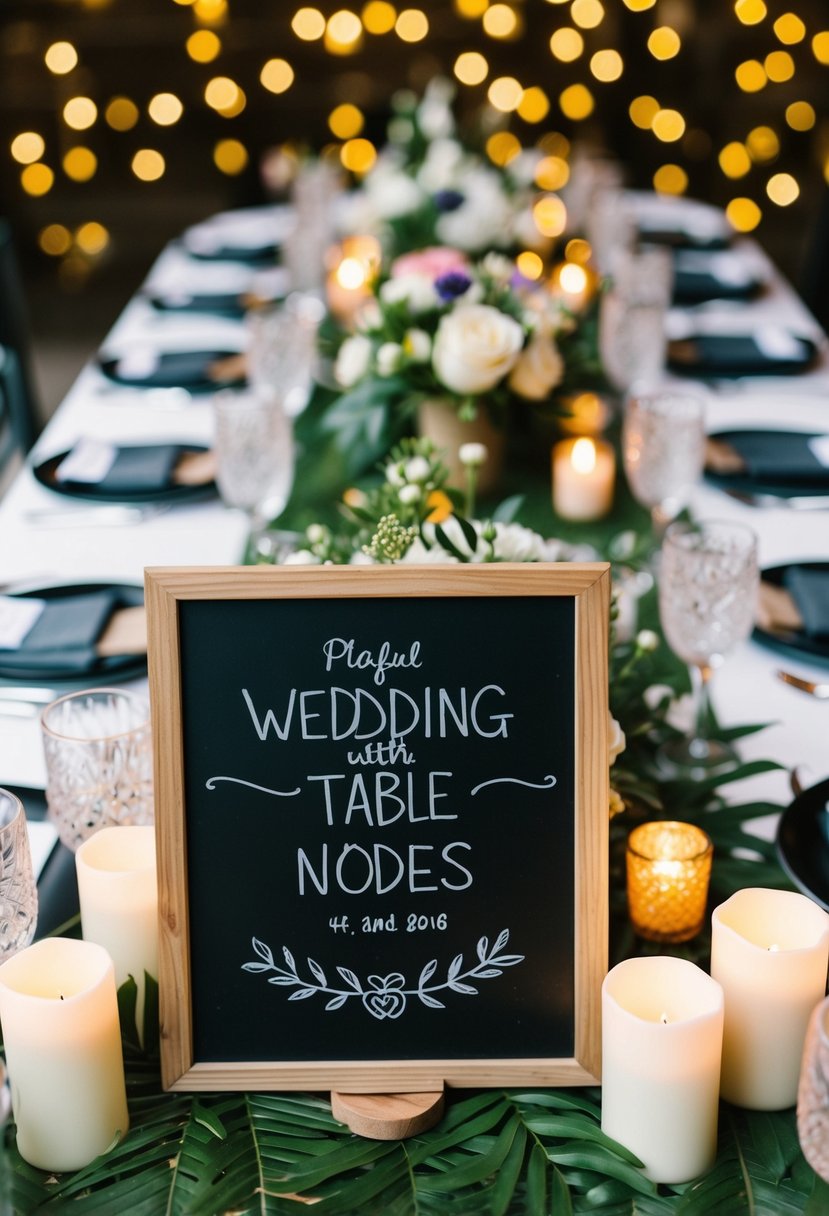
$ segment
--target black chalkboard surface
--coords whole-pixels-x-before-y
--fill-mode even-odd
[[[190,571],[149,571],[151,686],[157,747],[163,942],[162,1023],[169,1049],[164,1081],[182,1088],[259,1085],[385,1089],[425,1088],[424,1082],[499,1083],[561,1072],[567,1083],[596,1076],[590,1036],[606,950],[605,891],[597,889],[606,850],[606,573],[605,566],[510,567],[224,570],[200,578]]]

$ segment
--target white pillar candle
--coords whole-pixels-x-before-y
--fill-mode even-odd
[[[741,889],[713,911],[711,974],[721,983],[725,996],[725,1020],[721,1093],[729,1102],[751,1109],[778,1110],[795,1104],[802,1053],[810,1014],[825,992],[829,946],[829,916],[807,897],[796,893],[758,888]]]
[[[113,963],[103,948],[93,943],[61,938],[47,938],[27,948],[0,966],[0,1017],[6,1053],[19,1153],[32,1166],[53,1172],[74,1171],[84,1167],[128,1130],[128,1114]]]
[[[577,521],[595,520],[605,516],[612,507],[615,477],[615,457],[612,447],[605,441],[582,437],[560,441],[552,448],[552,487],[554,511],[562,518]]]
[[[145,994],[145,972],[158,979],[158,903],[156,869],[155,835],[153,826],[116,826],[102,829],[85,841],[75,853],[83,938],[105,947],[114,962],[116,988],[133,976],[138,990],[136,1021],[141,1034]]]
[[[635,958],[622,962],[608,973],[602,988],[603,1043],[602,1086],[602,1131],[628,1148],[643,1162],[647,1176],[656,1182],[679,1183],[693,1179],[710,1167],[715,1160],[723,1018],[723,1000],[721,986],[689,961],[666,956]]]

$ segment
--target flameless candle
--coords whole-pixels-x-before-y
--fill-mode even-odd
[[[606,442],[585,437],[561,441],[553,446],[552,454],[553,508],[561,518],[577,521],[595,520],[605,516],[612,507],[615,476],[615,459],[612,447]]]
[[[0,966],[0,1016],[8,1067],[19,1154],[33,1166],[56,1173],[85,1167],[128,1130],[128,1120],[119,1021],[113,964],[106,951],[95,943],[49,937],[25,949]]]
[[[103,946],[114,961],[116,988],[132,975],[138,988],[136,1018],[139,1032],[142,1026],[145,991],[145,971],[154,978],[158,978],[158,904],[154,829],[150,826],[118,826],[101,829],[81,845],[76,854],[76,864],[83,938]]]
[[[602,988],[603,1045],[602,1086],[602,1131],[625,1146],[643,1162],[648,1177],[656,1182],[677,1183],[691,1180],[709,1168],[715,1160],[723,1018],[722,987],[691,962],[671,957],[647,957],[628,959],[609,971]]]
[[[725,994],[725,1021],[722,1080],[722,1096],[737,1105],[758,1110],[779,1110],[795,1104],[802,1053],[811,1011],[824,995],[829,957],[829,916],[807,897],[796,893],[760,888],[739,890],[712,913],[712,975],[721,983]]]
[[[691,824],[673,821],[643,823],[629,834],[627,848],[627,891],[630,917],[637,934],[649,940],[677,943],[689,940],[699,932],[703,924],[712,862],[712,842],[705,832]]]

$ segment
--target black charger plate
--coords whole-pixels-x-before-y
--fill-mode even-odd
[[[776,836],[776,849],[781,865],[794,884],[823,908],[829,912],[829,779],[801,792],[781,815]]]
[[[46,488],[67,497],[100,504],[182,503],[196,501],[212,496],[217,492],[214,481],[198,485],[187,485],[171,484],[161,489],[129,492],[91,484],[58,482],[56,471],[60,464],[69,454],[68,450],[47,459],[33,469],[33,475]],[[181,453],[204,453],[210,449],[198,445],[180,444]],[[83,522],[79,516],[79,525]]]

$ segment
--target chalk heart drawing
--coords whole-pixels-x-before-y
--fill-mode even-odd
[[[463,953],[457,954],[448,967],[445,978],[437,978],[438,960],[433,958],[421,969],[416,985],[408,985],[404,973],[394,972],[385,976],[369,975],[364,985],[352,970],[338,965],[331,980],[317,961],[307,956],[305,967],[300,968],[287,946],[282,947],[283,965],[278,965],[269,946],[256,937],[252,937],[252,947],[257,958],[240,966],[244,972],[267,975],[269,984],[292,990],[288,1001],[304,1000],[319,995],[326,998],[325,1011],[337,1010],[352,1000],[358,1000],[370,1015],[379,1020],[396,1019],[402,1015],[410,998],[431,1009],[442,1009],[447,1006],[436,994],[478,995],[477,982],[501,976],[505,968],[524,962],[524,955],[505,953],[510,934],[509,929],[503,929],[492,943],[485,935],[477,941],[475,961],[465,967]]]

